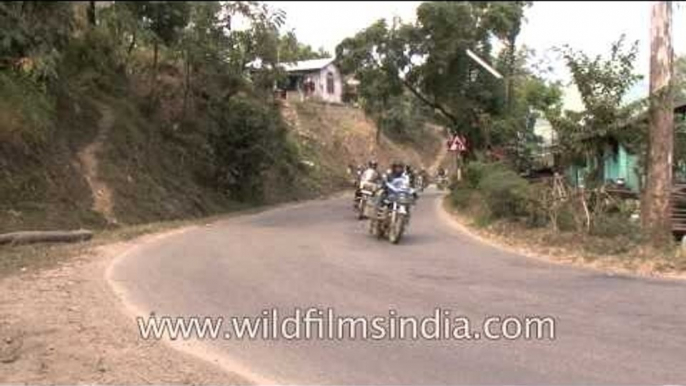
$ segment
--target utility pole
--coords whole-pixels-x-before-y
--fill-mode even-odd
[[[644,233],[649,237],[652,244],[656,246],[665,245],[669,240],[671,233],[670,200],[672,185],[673,140],[674,134],[672,78],[673,68],[673,54],[671,30],[672,4],[668,1],[659,1],[652,4],[650,38],[651,53],[650,60],[650,93],[649,128],[647,170],[647,178],[641,204],[641,216]]]

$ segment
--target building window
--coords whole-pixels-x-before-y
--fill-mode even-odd
[[[334,92],[334,77],[332,73],[328,71],[327,76],[327,93],[329,94],[333,94]]]

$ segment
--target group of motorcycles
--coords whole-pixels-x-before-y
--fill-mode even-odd
[[[428,178],[423,172],[416,175],[407,170],[401,174],[390,171],[381,177],[373,167],[362,172],[358,171],[355,182],[356,188],[354,203],[354,209],[359,220],[369,219],[369,233],[379,239],[386,239],[395,245],[401,240],[409,225],[411,214],[411,209],[415,204],[418,197],[418,192],[422,192],[428,184]]]

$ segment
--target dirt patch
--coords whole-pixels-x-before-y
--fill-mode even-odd
[[[114,257],[154,237],[161,237],[174,231],[169,231],[161,235],[147,235],[132,241],[100,246],[80,256],[60,263],[57,267],[47,270],[27,272],[0,280],[0,383],[59,384],[91,383],[104,384],[249,384],[246,380],[215,365],[177,351],[158,341],[140,340],[133,317],[123,312],[116,297],[104,279],[106,269]]]
[[[98,133],[94,141],[90,143],[86,146],[78,153],[78,157],[83,174],[90,188],[93,198],[93,210],[101,214],[109,224],[116,224],[117,221],[113,214],[112,206],[112,193],[108,186],[99,176],[100,175],[98,159],[99,154],[102,150],[103,145],[112,126],[114,121],[114,115],[111,109],[104,105],[97,105],[102,115],[98,123]]]
[[[598,255],[583,251],[579,244],[585,241],[579,238],[575,239],[570,239],[573,235],[562,235],[546,229],[526,229],[515,224],[498,224],[486,227],[479,227],[474,224],[474,219],[467,215],[456,210],[450,203],[449,195],[438,202],[439,210],[445,220],[460,230],[481,242],[506,251],[528,257],[557,264],[564,264],[617,274],[676,279],[686,279],[686,259],[683,255],[659,257],[656,253],[641,250],[631,255]]]
[[[314,153],[313,160],[321,162],[330,175],[345,176],[345,168],[350,164],[356,165],[365,163],[374,157],[384,168],[394,160],[399,159],[409,163],[417,169],[426,168],[435,162],[437,153],[443,142],[442,128],[432,125],[425,132],[424,143],[399,143],[382,134],[379,143],[376,142],[376,127],[373,121],[366,116],[362,110],[349,106],[310,102],[289,102],[281,109],[284,118],[301,141],[311,147]]]

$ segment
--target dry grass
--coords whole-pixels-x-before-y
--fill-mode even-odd
[[[572,232],[556,232],[548,228],[532,228],[520,223],[509,221],[498,221],[485,225],[481,224],[472,214],[457,210],[452,205],[448,196],[444,202],[444,208],[459,222],[480,238],[503,248],[532,257],[549,261],[593,268],[608,271],[635,274],[642,276],[653,276],[686,278],[686,253],[681,248],[671,247],[659,250],[640,245],[628,249],[618,248],[628,243],[623,237],[605,238]]]

